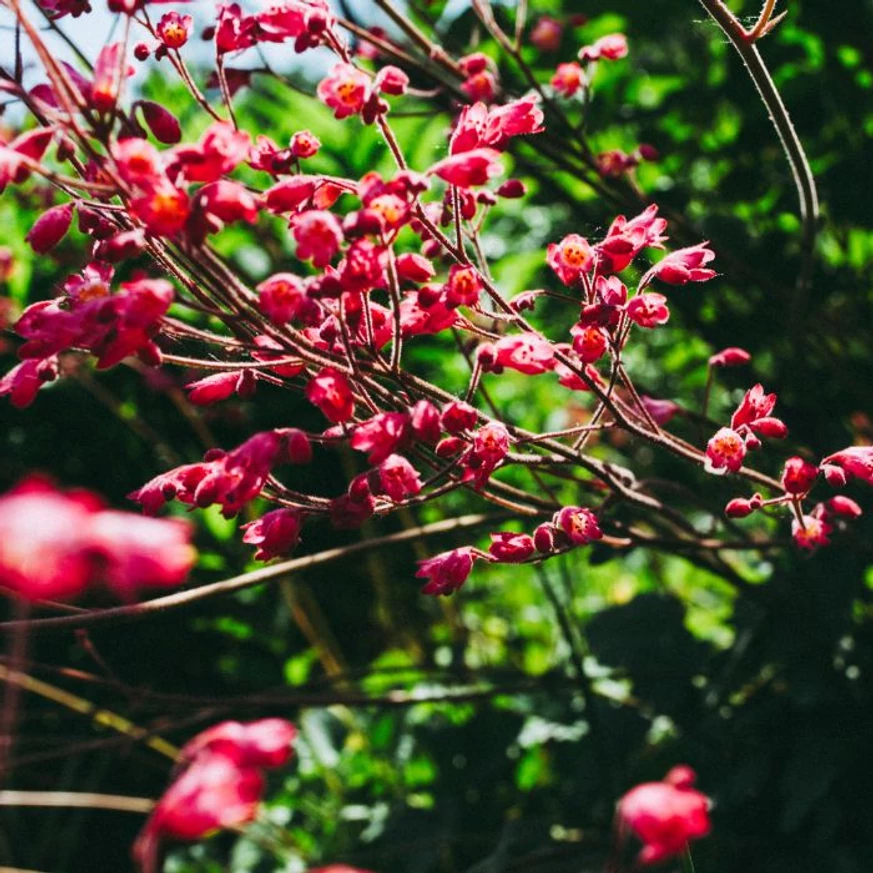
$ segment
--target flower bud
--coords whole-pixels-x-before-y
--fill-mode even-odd
[[[73,203],[65,203],[51,208],[38,218],[25,238],[37,254],[44,254],[51,250],[63,239],[70,227],[73,215]]]
[[[181,142],[181,130],[179,122],[171,112],[159,104],[148,100],[141,100],[139,104],[146,124],[151,132],[158,141],[164,144],[172,145]]]

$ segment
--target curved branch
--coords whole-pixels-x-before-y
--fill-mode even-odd
[[[755,44],[757,26],[751,33],[747,32],[722,0],[699,0],[702,6],[723,31],[740,55],[765,105],[778,134],[791,168],[798,194],[803,228],[803,241],[804,259],[808,258],[814,248],[819,214],[818,196],[814,177],[804,150],[779,92]]]
[[[506,514],[471,514],[441,521],[384,536],[342,546],[286,561],[234,577],[139,603],[63,616],[40,619],[23,622],[15,621],[0,623],[0,630],[10,631],[25,624],[30,631],[76,629],[139,619],[175,608],[186,606],[204,599],[241,590],[339,559],[348,555],[385,545],[417,539],[418,537],[444,533],[477,526],[504,518]]]

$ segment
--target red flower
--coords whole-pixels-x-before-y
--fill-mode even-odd
[[[445,289],[445,303],[452,308],[463,305],[473,306],[478,303],[483,287],[482,281],[475,267],[455,264],[450,269]]]
[[[781,483],[786,492],[793,495],[804,495],[811,489],[818,475],[819,471],[817,467],[800,457],[795,456],[786,460],[781,477]]]
[[[45,480],[30,478],[0,498],[0,583],[32,601],[77,595],[89,584],[101,582],[127,599],[141,587],[175,585],[184,581],[196,555],[190,545],[190,527],[181,521],[148,519],[129,513],[105,510],[96,495],[86,491],[61,492]]]
[[[803,515],[802,522],[797,519],[792,520],[792,535],[794,542],[797,547],[811,552],[821,546],[826,546],[830,544],[829,534],[834,530],[832,526],[822,515]]]
[[[747,451],[746,444],[742,436],[735,430],[723,427],[707,442],[705,468],[708,472],[718,475],[722,475],[728,471],[736,472],[741,468]]]
[[[251,368],[217,373],[189,383],[184,387],[189,391],[188,400],[193,404],[199,406],[208,406],[226,399],[235,393],[244,398],[252,396],[255,392],[257,375]]]
[[[354,428],[350,443],[351,447],[359,451],[369,452],[368,462],[372,465],[380,464],[408,441],[410,423],[409,416],[404,413],[389,412],[391,413],[380,413]]]
[[[585,80],[584,73],[580,65],[576,62],[560,63],[550,81],[550,84],[557,93],[567,98],[574,96],[584,84]]]
[[[319,408],[328,420],[334,424],[341,423],[349,420],[354,415],[354,399],[350,383],[344,374],[331,367],[324,367],[308,384],[306,390],[306,396],[309,401]]]
[[[183,771],[162,796],[133,846],[133,856],[142,873],[158,873],[160,844],[163,840],[196,841],[218,829],[240,826],[254,820],[265,786],[264,777],[259,769],[239,767],[231,758],[219,753],[204,752]]]
[[[500,153],[492,148],[477,148],[459,154],[455,154],[436,163],[428,170],[428,174],[436,175],[450,184],[463,188],[468,188],[485,184],[493,177],[500,174],[503,170],[500,160]]]
[[[297,256],[302,260],[312,259],[313,264],[321,269],[326,266],[337,252],[343,239],[342,228],[336,216],[325,210],[309,210],[293,217],[291,223],[294,237],[297,243]]]
[[[572,346],[582,364],[590,364],[600,359],[606,351],[608,344],[608,335],[603,328],[592,325],[575,324],[571,329],[573,340]]]
[[[188,41],[193,23],[192,15],[180,14],[174,10],[163,15],[156,26],[156,34],[163,44],[170,49],[179,49]]]
[[[596,61],[601,59],[614,60],[625,57],[628,52],[627,38],[621,33],[608,35],[600,38],[592,46],[584,46],[579,52],[579,58],[583,61]]]
[[[667,298],[660,294],[654,293],[644,293],[636,296],[627,304],[626,309],[627,316],[640,327],[647,328],[653,328],[665,324],[669,320],[670,314],[666,302]]]
[[[478,357],[484,369],[494,372],[499,372],[506,367],[528,375],[535,375],[547,372],[554,368],[554,349],[551,343],[536,333],[523,333],[504,337],[493,343],[484,344],[479,348]]]
[[[655,278],[672,285],[684,285],[690,282],[702,282],[710,279],[717,275],[715,271],[704,266],[715,258],[715,253],[707,247],[709,242],[703,242],[692,247],[684,248],[670,253],[644,274],[639,285],[640,291]]]
[[[88,93],[82,95],[98,112],[109,112],[114,108],[118,99],[121,86],[125,78],[133,75],[135,69],[124,62],[124,44],[119,42],[102,48],[95,62],[93,76],[93,81],[88,89]]]
[[[564,532],[574,545],[586,545],[603,537],[597,518],[593,511],[584,507],[569,506],[564,507],[555,514],[553,521],[554,525]]]
[[[471,573],[474,561],[483,556],[472,547],[464,546],[418,562],[419,569],[416,573],[416,577],[430,580],[422,587],[422,593],[438,596],[446,596],[454,593],[463,585]]]
[[[418,473],[407,459],[397,454],[391,454],[379,465],[378,472],[380,493],[385,494],[394,502],[401,502],[406,496],[415,495],[421,491],[422,485]]]
[[[475,426],[478,420],[478,413],[475,408],[463,401],[451,401],[442,408],[441,415],[441,425],[449,434],[458,434]]]
[[[491,474],[507,455],[510,447],[510,434],[501,422],[491,422],[478,429],[473,436],[473,443],[460,459],[463,468],[462,481],[467,482],[472,481],[476,489],[483,488]],[[444,419],[442,424],[449,430]]]
[[[854,446],[835,453],[824,459],[822,463],[823,469],[827,467],[838,467],[846,474],[860,479],[869,485],[873,485],[873,446]]]
[[[694,774],[689,768],[677,767],[661,782],[644,783],[634,788],[620,799],[617,813],[621,826],[633,832],[645,844],[639,856],[640,864],[652,864],[683,853],[689,841],[706,836],[711,828],[709,817],[709,802],[707,797],[693,788]],[[670,779],[676,773],[676,780]]]
[[[565,285],[574,285],[582,275],[589,272],[594,265],[594,251],[586,239],[577,234],[570,234],[559,243],[548,244],[547,253],[547,262]]]
[[[281,719],[271,718],[250,723],[224,722],[203,732],[183,747],[178,761],[184,768],[161,797],[134,844],[133,856],[142,873],[158,873],[162,840],[193,841],[202,838],[217,829],[240,826],[254,820],[265,786],[263,769],[282,766],[290,759],[292,742],[296,735],[295,726]]]
[[[560,46],[563,33],[563,26],[559,20],[547,15],[543,15],[536,22],[531,30],[529,38],[531,43],[540,51],[547,52],[556,52]]]
[[[93,580],[101,582],[119,597],[129,601],[138,594],[140,588],[167,587],[181,584],[187,576],[197,555],[190,544],[190,526],[181,519],[155,519],[118,511],[101,511],[92,516],[87,527],[87,553],[95,568]]]
[[[492,542],[488,550],[495,560],[505,563],[520,563],[528,559],[535,551],[534,539],[529,534],[518,534],[507,532],[491,533]]]
[[[370,78],[363,72],[348,63],[337,63],[330,71],[327,77],[320,82],[317,88],[317,95],[327,106],[334,110],[334,115],[338,120],[361,112],[370,94],[371,88]]]
[[[56,356],[52,355],[44,359],[28,359],[17,365],[0,379],[0,396],[9,395],[10,402],[16,409],[23,409],[32,403],[38,391],[43,385],[55,380],[58,375],[58,361]]]
[[[66,598],[80,593],[90,581],[93,567],[86,551],[87,541],[86,530],[96,506],[92,495],[62,493],[44,480],[33,478],[24,481],[0,498],[0,584],[31,600]]]
[[[286,765],[294,755],[292,745],[298,735],[294,724],[280,718],[266,718],[246,723],[227,721],[206,729],[184,745],[179,754],[178,762],[183,765],[194,761],[205,752],[222,754],[242,767],[275,768]]]
[[[299,510],[291,508],[282,508],[268,512],[259,519],[242,526],[244,531],[243,542],[258,546],[254,556],[258,560],[264,561],[289,554],[298,544],[302,523],[302,516]]]
[[[751,360],[751,354],[743,349],[736,347],[728,347],[710,357],[708,362],[710,367],[731,367],[744,365]]]
[[[777,397],[775,393],[765,394],[762,384],[758,383],[746,392],[740,404],[731,419],[731,426],[736,428],[744,424],[749,425],[761,418],[769,416],[775,406]]]
[[[600,269],[615,273],[623,271],[644,248],[662,248],[666,238],[663,234],[667,224],[666,220],[657,216],[658,208],[657,204],[652,204],[641,214],[629,220],[622,215],[614,220],[603,241],[595,246]]]
[[[230,122],[215,122],[207,129],[197,144],[193,145],[188,144],[179,146],[174,150],[174,157],[188,181],[206,183],[216,181],[234,169],[248,157],[251,146],[249,134],[244,131],[237,130]]]
[[[310,304],[303,282],[298,276],[288,273],[278,273],[260,283],[256,289],[259,294],[259,307],[269,319],[278,325],[282,325],[297,318],[303,309]]]

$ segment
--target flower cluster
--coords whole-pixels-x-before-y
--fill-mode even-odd
[[[157,803],[133,846],[134,859],[142,873],[158,873],[161,847],[164,841],[196,841],[216,830],[244,825],[254,820],[265,789],[264,771],[285,766],[291,759],[296,730],[293,724],[277,717],[246,723],[230,721],[213,726],[192,739],[179,753],[177,775]]]
[[[133,513],[109,510],[95,494],[84,490],[62,491],[45,479],[30,477],[0,497],[0,585],[31,601],[66,599],[82,594],[89,586],[102,586],[123,600],[133,600],[143,588],[162,588],[182,584],[194,562],[195,552],[190,543],[191,528],[181,520],[144,518]]]

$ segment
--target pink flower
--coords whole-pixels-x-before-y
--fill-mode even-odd
[[[415,438],[429,445],[434,445],[439,441],[441,433],[440,414],[434,405],[426,400],[420,400],[409,410],[409,420],[411,429]]]
[[[448,306],[454,308],[462,305],[473,306],[478,303],[483,287],[482,281],[475,267],[455,264],[450,269],[445,289],[445,299]]]
[[[332,213],[325,210],[309,210],[293,217],[291,223],[294,237],[297,243],[297,256],[302,260],[312,259],[313,264],[321,269],[326,266],[337,252],[343,239],[342,229],[338,219]]]
[[[441,425],[449,434],[458,434],[471,429],[475,426],[478,420],[478,413],[475,408],[463,401],[451,401],[442,408],[441,415]]]
[[[133,846],[133,856],[142,873],[158,873],[160,866],[160,845],[163,840],[196,841],[218,829],[240,826],[254,820],[265,786],[264,777],[259,769],[239,767],[232,759],[223,754],[206,752],[198,756],[169,787],[159,801]]]
[[[662,248],[666,238],[663,233],[667,225],[666,220],[657,216],[658,208],[657,204],[652,204],[641,214],[629,220],[622,215],[615,218],[603,241],[595,246],[600,268],[605,271],[615,273],[623,271],[644,248]]]
[[[88,541],[86,529],[97,506],[93,495],[62,493],[45,480],[33,478],[24,481],[0,497],[0,584],[29,600],[67,598],[81,593],[91,579],[93,567],[86,551]]]
[[[191,182],[213,182],[230,172],[247,159],[251,146],[251,141],[248,132],[237,130],[230,122],[216,122],[209,127],[196,145],[180,145],[174,151],[174,158],[183,171],[186,179]]]
[[[826,506],[830,514],[847,518],[859,518],[863,513],[863,511],[857,502],[843,495],[838,495],[828,500]]]
[[[617,813],[621,826],[633,832],[644,844],[638,860],[643,864],[653,864],[682,853],[690,841],[706,836],[710,830],[708,797],[693,789],[694,773],[685,767],[673,769],[663,782],[642,783],[625,794],[619,802]],[[671,784],[671,776],[674,772],[682,774],[677,784]]]
[[[297,318],[300,314],[310,303],[302,280],[298,276],[288,273],[277,273],[260,283],[256,289],[259,295],[258,303],[261,310],[273,322],[278,325],[283,325]]]
[[[17,365],[0,379],[0,396],[9,395],[10,402],[16,409],[23,409],[32,403],[38,391],[43,385],[55,380],[59,374],[57,356],[53,355],[43,359],[28,359]]]
[[[532,45],[542,52],[556,52],[560,46],[563,33],[563,26],[559,20],[547,15],[543,15],[536,22],[531,30],[529,38]]]
[[[422,593],[439,596],[446,596],[455,593],[464,583],[471,573],[474,561],[483,556],[470,546],[464,546],[418,562],[419,569],[416,573],[416,577],[430,580],[422,587]]]
[[[606,178],[619,178],[625,173],[637,166],[638,160],[635,156],[626,154],[625,152],[619,149],[614,149],[603,152],[597,155],[595,160],[597,169],[600,175]]]
[[[729,518],[745,518],[762,507],[763,499],[759,493],[755,493],[751,499],[736,498],[729,501],[724,510],[725,516]]]
[[[710,357],[708,362],[710,367],[731,367],[744,365],[751,360],[751,354],[743,349],[736,347],[728,347],[715,354]]]
[[[93,77],[93,81],[84,97],[98,112],[109,112],[114,108],[119,96],[120,89],[125,78],[133,75],[135,69],[124,62],[124,44],[119,42],[102,48],[95,61]]]
[[[582,88],[585,82],[584,72],[579,64],[575,62],[559,63],[550,81],[550,83],[555,92],[566,98],[571,98]]]
[[[462,482],[473,482],[474,488],[480,489],[486,484],[492,473],[507,455],[510,447],[510,436],[505,426],[499,422],[491,422],[478,429],[473,436],[473,443],[459,460],[463,466]]]
[[[128,600],[141,587],[178,585],[185,580],[196,555],[190,544],[190,527],[182,521],[149,519],[128,513],[105,510],[95,495],[86,491],[62,492],[42,479],[29,479],[0,498],[0,583],[30,600],[65,598],[80,593],[88,584],[102,583]]]
[[[156,27],[156,32],[158,37],[165,46],[170,49],[179,49],[189,40],[193,19],[191,15],[183,15],[174,11],[163,14]]]
[[[281,718],[265,718],[256,721],[245,723],[234,721],[226,721],[206,729],[184,745],[179,754],[178,762],[183,765],[194,761],[205,752],[221,754],[232,760],[239,766],[271,769],[284,766],[290,761],[293,755],[292,745],[297,737],[297,731],[293,723]]]
[[[569,506],[564,507],[555,514],[553,521],[554,525],[564,532],[574,545],[586,545],[603,537],[597,518],[593,511],[584,507]]]
[[[723,426],[707,443],[706,451],[705,468],[708,472],[718,475],[728,472],[737,472],[742,466],[747,450],[744,439],[737,431]]]
[[[495,560],[504,563],[520,563],[526,561],[535,551],[534,539],[529,534],[517,534],[509,532],[491,533],[492,542],[488,550]]]
[[[255,559],[264,561],[289,554],[297,546],[302,526],[302,516],[299,510],[291,508],[282,508],[268,512],[259,519],[242,526],[244,531],[243,542],[256,546]]]
[[[641,327],[650,329],[665,324],[669,320],[670,314],[666,302],[667,298],[660,294],[654,293],[644,293],[636,296],[628,303],[625,310],[629,319]]]
[[[570,329],[573,340],[572,346],[582,364],[590,364],[600,359],[606,351],[608,346],[608,335],[600,326],[576,324]]]
[[[784,437],[787,433],[787,429],[783,423],[770,415],[775,406],[777,397],[775,393],[765,394],[762,384],[758,383],[746,392],[741,402],[731,419],[731,427],[738,430],[744,425],[763,435],[778,438]]]
[[[579,57],[581,61],[615,60],[625,57],[628,52],[628,47],[626,37],[620,34],[611,34],[600,38],[592,46],[584,46],[579,52]]]
[[[522,135],[536,134],[543,131],[544,115],[538,104],[539,97],[535,95],[515,100],[489,110],[480,145],[501,149],[510,138]]]
[[[374,88],[383,93],[394,96],[405,94],[409,86],[409,77],[404,71],[394,66],[389,65],[380,69],[376,76],[374,84]]]
[[[19,135],[8,143],[0,144],[0,195],[9,183],[21,184],[29,178],[31,171],[23,164],[22,157],[37,162],[41,161],[54,136],[54,130],[50,128],[38,128]]]
[[[817,467],[800,457],[795,456],[786,460],[781,477],[782,486],[788,494],[797,495],[804,495],[811,489],[818,475],[819,471]]]
[[[379,465],[378,472],[380,493],[385,494],[393,501],[400,503],[405,497],[417,495],[421,490],[422,484],[417,472],[409,461],[401,455],[391,454]]]
[[[337,63],[330,71],[327,77],[320,82],[317,88],[317,95],[328,107],[334,110],[334,115],[338,120],[361,112],[369,96],[371,88],[370,80],[367,75],[350,64]]]
[[[410,426],[409,416],[404,413],[391,412],[389,413],[380,413],[354,428],[350,444],[353,449],[369,453],[368,462],[372,465],[380,464],[408,441]]]
[[[289,149],[294,158],[305,159],[313,157],[317,154],[321,147],[321,141],[307,129],[296,133],[290,138]]]
[[[339,371],[331,367],[325,367],[309,382],[306,388],[306,396],[309,401],[319,408],[328,420],[334,424],[341,423],[349,420],[354,414],[354,398],[351,386],[346,376]]]
[[[535,375],[547,372],[554,368],[554,349],[552,344],[536,333],[524,333],[503,337],[493,343],[483,344],[479,349],[478,358],[484,369],[494,372],[499,372],[507,368],[529,375]]]
[[[95,567],[94,581],[100,581],[115,594],[125,600],[131,600],[138,594],[140,588],[164,588],[179,585],[185,580],[197,556],[190,543],[191,529],[182,519],[155,519],[118,511],[101,511],[92,516],[87,527],[87,553]]]
[[[485,184],[491,178],[501,173],[503,169],[500,159],[500,152],[492,148],[477,148],[458,154],[454,154],[433,165],[428,171],[429,175],[436,175],[450,184],[463,188],[468,188]]]
[[[547,262],[565,285],[572,285],[579,281],[580,277],[591,270],[594,264],[594,251],[586,239],[577,234],[570,234],[559,243],[548,244],[547,253]]]
[[[704,266],[715,258],[715,253],[707,247],[709,242],[703,242],[692,247],[684,248],[670,253],[644,274],[639,285],[640,291],[655,278],[672,285],[684,285],[690,282],[702,282],[710,279],[717,275],[715,271]]]
[[[413,253],[405,253],[396,258],[396,268],[398,276],[402,280],[417,283],[424,282],[430,279],[435,275],[435,271],[432,262],[427,258],[419,254]]]
[[[243,398],[252,396],[256,388],[256,376],[254,371],[250,369],[220,372],[189,383],[184,387],[189,391],[188,400],[193,404],[199,406],[208,406],[231,397],[235,393]]]
[[[869,485],[873,485],[873,446],[853,446],[835,453],[824,459],[822,463],[823,468],[828,467],[838,467],[846,474],[860,479]]]
[[[829,534],[834,530],[825,518],[815,515],[804,515],[801,522],[797,519],[792,520],[792,537],[796,546],[805,550],[812,551],[821,546],[826,546],[830,544]]]

